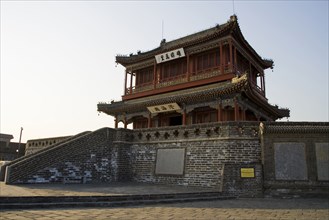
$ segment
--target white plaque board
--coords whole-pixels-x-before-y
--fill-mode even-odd
[[[165,62],[176,59],[180,58],[185,56],[185,53],[183,48],[179,48],[179,49],[174,50],[163,53],[155,56],[155,57],[157,64]]]

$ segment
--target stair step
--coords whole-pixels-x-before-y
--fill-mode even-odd
[[[105,198],[95,197],[56,197],[38,198],[37,201],[33,201],[32,197],[18,197],[10,199],[10,197],[5,198],[5,202],[1,197],[0,208],[1,210],[6,209],[22,209],[45,208],[82,207],[113,207],[122,206],[143,205],[148,204],[171,203],[189,202],[202,201],[234,199],[234,197],[223,196],[216,194],[212,195],[186,196],[185,197],[181,195],[179,196],[165,195],[160,196],[155,195],[129,196],[113,196]],[[62,200],[58,199],[61,198]]]

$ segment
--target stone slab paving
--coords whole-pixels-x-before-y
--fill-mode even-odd
[[[284,199],[262,198],[254,198],[252,199],[245,199],[223,200],[187,203],[165,204],[117,208],[94,208],[72,209],[56,209],[12,210],[4,210],[0,211],[0,220],[22,219],[26,220],[33,219],[39,220],[74,219],[152,219],[206,219],[204,220],[213,219],[257,219],[261,220],[274,219],[284,220],[293,219],[311,220],[315,219],[322,220],[329,220],[328,199]]]

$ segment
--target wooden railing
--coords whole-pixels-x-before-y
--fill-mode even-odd
[[[213,68],[208,68],[208,69],[196,72],[192,72],[190,77],[190,81],[192,81],[204,79],[213,77],[221,74],[220,69],[217,67]]]
[[[161,88],[175,85],[183,83],[190,81],[194,81],[211,78],[219,75],[224,74],[232,73],[235,69],[235,66],[232,66],[228,64],[223,66],[223,73],[221,71],[221,67],[219,66],[209,68],[205,69],[199,71],[191,72],[189,77],[187,74],[183,74],[176,76],[159,79],[156,81],[155,86],[153,81],[151,82],[140,84],[139,85],[128,88],[125,89],[125,95],[135,94],[137,93],[151,90],[155,88]]]
[[[262,88],[255,83],[253,82],[250,83],[251,85],[254,89],[254,91],[255,91],[260,95],[265,98],[265,92],[266,91],[262,90]]]
[[[155,86],[158,88],[160,88],[174,85],[179,84],[185,82],[187,82],[187,79],[186,74],[182,74],[184,75],[180,75],[172,77],[165,78],[160,80],[158,84]]]

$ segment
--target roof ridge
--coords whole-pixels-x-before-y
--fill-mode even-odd
[[[152,54],[157,54],[166,51],[181,47],[189,46],[197,43],[201,40],[208,37],[214,36],[221,32],[235,23],[237,23],[237,17],[234,15],[230,17],[230,18],[226,23],[220,24],[217,23],[215,26],[196,32],[195,33],[186,35],[170,41],[166,43],[166,39],[162,39],[159,46],[155,48],[148,51],[142,52],[138,51],[138,53],[136,54],[131,53],[128,55],[117,54],[116,58],[117,64],[127,59],[138,59],[142,60],[145,56],[145,58]]]

